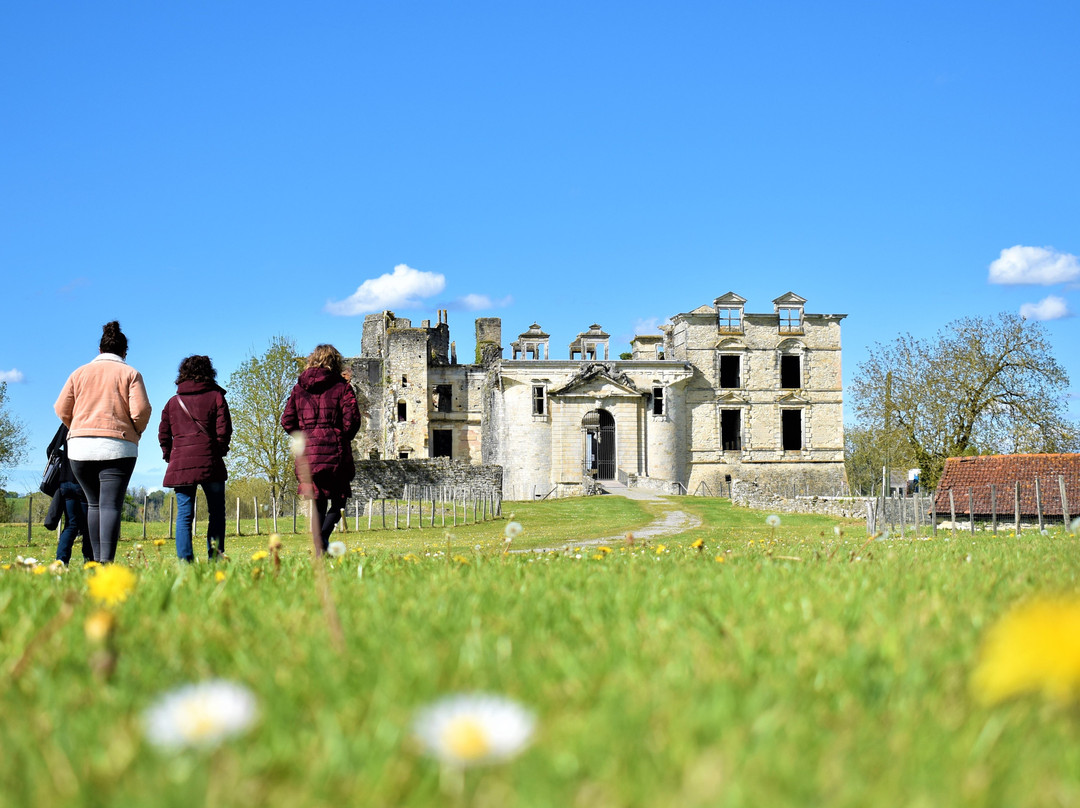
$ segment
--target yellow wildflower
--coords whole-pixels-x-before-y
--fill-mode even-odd
[[[164,546],[166,542],[165,543],[165,539],[158,538],[153,541],[154,546],[159,547]]]
[[[602,553],[596,553],[591,557],[595,560],[603,560],[606,556]]]
[[[700,551],[704,548],[705,545],[703,539],[699,538],[693,542],[690,546],[691,548],[696,549]]]
[[[88,586],[91,597],[107,606],[115,606],[125,601],[134,589],[137,579],[135,574],[128,568],[114,564],[104,566],[98,565],[93,576],[89,580]]]
[[[1037,600],[1015,608],[990,629],[985,638],[977,667],[972,675],[971,686],[977,697],[985,703],[992,704],[1028,691],[1042,691],[1046,696],[1062,701],[1080,695],[1080,598],[1055,600]]]
[[[722,555],[718,555],[714,558],[716,562],[721,564],[726,563],[726,558]]]
[[[38,565],[33,568],[33,574],[38,575],[44,574],[48,572],[48,568],[43,565]]]
[[[452,560],[458,563],[464,565],[470,565],[469,559],[461,555],[454,555]]]
[[[9,563],[5,563],[1,565],[0,564],[0,569],[5,570],[10,570],[12,565]]]
[[[253,561],[260,561],[268,557],[269,553],[265,550],[260,550],[252,554],[251,559]]]
[[[599,553],[605,555],[609,554],[613,552],[613,548],[606,546],[599,546],[597,549]]]
[[[419,557],[415,554],[410,552],[406,554],[402,557],[404,561],[408,561],[411,562],[416,563],[420,561]]]
[[[657,555],[663,554],[666,550],[666,545],[660,544],[656,546],[655,551]]]
[[[226,580],[226,573],[221,570],[216,570],[214,576],[216,582],[222,582]]]
[[[91,560],[92,561],[86,561],[83,566],[83,570],[92,569],[101,566],[99,562]]]

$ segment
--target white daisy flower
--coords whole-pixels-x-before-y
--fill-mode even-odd
[[[507,540],[511,540],[519,535],[523,532],[523,526],[519,523],[515,521],[511,521],[506,524],[504,528],[504,534]]]
[[[414,719],[413,732],[427,753],[445,763],[460,767],[504,761],[516,756],[529,742],[535,727],[535,717],[533,713],[516,702],[501,696],[482,694],[463,694],[445,698],[421,710]]]
[[[183,686],[164,695],[143,713],[143,723],[146,735],[152,744],[166,750],[180,750],[186,748],[213,748],[228,738],[246,731],[256,721],[258,710],[254,694],[243,685],[223,680],[210,681]]]
[[[334,558],[339,558],[345,555],[346,551],[346,546],[344,542],[340,541],[334,541],[329,543],[327,553]]]
[[[779,516],[775,514],[770,514],[766,519],[766,524],[770,527],[774,528],[780,525],[781,521]]]

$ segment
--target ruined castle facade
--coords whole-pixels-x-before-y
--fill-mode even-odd
[[[556,491],[559,496],[587,491],[593,481],[615,480],[669,492],[706,490],[716,494],[735,478],[779,488],[793,485],[819,492],[838,490],[844,483],[840,324],[845,315],[805,313],[805,299],[790,292],[775,299],[770,313],[745,312],[745,299],[730,291],[712,303],[672,317],[659,334],[634,337],[629,358],[611,358],[608,334],[594,324],[570,343],[568,359],[552,359],[549,335],[535,322],[504,350],[499,318],[476,319],[476,354],[473,363],[459,364],[444,310],[434,326],[427,319],[418,327],[388,311],[365,317],[360,357],[349,360],[365,423],[353,446],[360,461],[448,457],[474,465],[501,466],[504,499],[530,499]]]

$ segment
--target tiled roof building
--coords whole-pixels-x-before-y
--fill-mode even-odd
[[[971,507],[976,517],[990,517],[992,512],[991,491],[992,486],[998,516],[1012,516],[1015,511],[1017,484],[1019,484],[1019,508],[1021,517],[1036,517],[1040,503],[1043,517],[1061,518],[1063,514],[1061,487],[1064,482],[1067,515],[1074,517],[1080,514],[1080,453],[1065,454],[1019,454],[948,458],[936,493],[935,504],[938,513],[949,513],[949,490],[953,492],[956,514],[969,515],[969,491],[971,495]],[[1038,480],[1039,503],[1036,502],[1036,480]]]

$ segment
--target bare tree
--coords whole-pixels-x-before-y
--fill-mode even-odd
[[[1078,445],[1079,430],[1064,416],[1068,376],[1054,357],[1043,325],[1009,313],[992,316],[963,318],[950,324],[932,340],[919,340],[906,333],[889,345],[876,345],[866,362],[860,365],[851,389],[852,406],[862,427],[878,432],[883,445],[903,443],[907,455],[922,471],[922,480],[935,485],[947,457],[975,453],[1049,452],[1070,451]]]
[[[259,477],[269,482],[273,497],[278,497],[295,487],[287,436],[280,425],[280,420],[287,398],[296,382],[300,366],[294,340],[285,336],[274,336],[264,354],[249,356],[229,378],[228,398],[234,430],[228,458],[230,470],[242,477]]]

